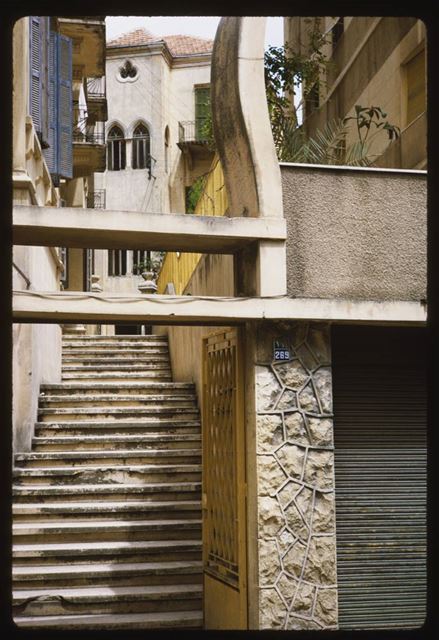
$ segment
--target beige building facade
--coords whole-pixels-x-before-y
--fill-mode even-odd
[[[95,185],[105,196],[105,209],[160,213],[184,213],[186,209],[186,193],[196,179],[209,171],[213,153],[206,143],[203,127],[204,111],[209,102],[211,41],[187,36],[156,36],[144,29],[138,29],[108,42],[106,52],[106,72],[108,107],[108,120],[106,124],[107,146],[106,172],[95,176]],[[149,256],[154,261],[156,273],[161,256],[156,252],[151,255],[141,251],[112,250],[112,252],[94,251],[94,272],[103,291],[138,292],[138,286],[144,282],[140,272],[151,270],[146,266]],[[108,326],[104,331],[114,330]]]
[[[284,19],[285,41],[295,51],[306,56],[310,49],[310,32],[315,29],[324,36],[321,50],[328,63],[319,80],[318,85],[313,93],[314,99],[306,104],[303,116],[305,130],[310,136],[332,119],[355,115],[355,104],[365,107],[378,106],[387,114],[387,120],[401,130],[401,136],[389,146],[386,134],[376,137],[371,149],[371,155],[376,156],[375,166],[411,169],[425,169],[427,164],[426,149],[427,135],[426,112],[426,31],[424,23],[416,18],[402,17],[344,17],[301,18],[289,17]],[[358,138],[352,123],[348,143]]]
[[[14,204],[59,207],[66,206],[85,207],[93,188],[93,173],[105,169],[105,149],[104,122],[106,118],[105,76],[105,17],[71,19],[62,17],[35,17],[19,19],[14,27],[13,36],[14,89],[13,96],[13,198]],[[16,325],[14,339],[14,446],[21,450],[28,450],[36,416],[38,391],[41,382],[60,379],[61,331],[58,325]],[[64,250],[53,247],[14,246],[13,289],[59,291],[61,286],[65,289],[82,290],[87,288],[86,252],[81,249]],[[44,357],[51,352],[54,358]]]

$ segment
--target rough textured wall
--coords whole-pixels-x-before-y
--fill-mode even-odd
[[[337,628],[337,602],[333,432],[332,405],[332,384],[329,325],[303,323],[287,324],[264,323],[257,332],[256,400],[256,420],[258,495],[259,597],[260,629],[308,629]],[[279,339],[289,349],[291,359],[287,362],[273,362],[273,339]]]
[[[373,170],[322,168],[310,165],[281,165],[284,211],[288,229],[287,256],[288,296],[300,297],[333,298],[384,300],[418,300],[426,297],[426,177],[425,173],[389,172]]]

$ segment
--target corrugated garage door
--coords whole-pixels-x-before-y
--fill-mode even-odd
[[[333,327],[333,357],[337,554],[340,628],[382,629],[418,627],[424,623],[426,608],[426,410],[425,331],[411,328],[353,327]]]

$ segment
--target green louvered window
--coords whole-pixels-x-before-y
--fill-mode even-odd
[[[195,87],[195,129],[196,141],[203,142],[206,138],[206,124],[210,115],[210,87]]]

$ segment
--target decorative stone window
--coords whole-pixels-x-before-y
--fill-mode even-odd
[[[126,143],[123,132],[119,126],[114,125],[108,133],[107,142],[107,169],[113,171],[122,170],[126,168]]]
[[[122,67],[119,68],[119,72],[118,79],[122,81],[133,81],[137,79],[138,75],[138,70],[136,66],[132,64],[131,60],[126,60]]]
[[[150,135],[148,129],[144,124],[140,123],[134,128],[132,143],[132,169],[150,169],[151,165],[150,146]]]

